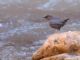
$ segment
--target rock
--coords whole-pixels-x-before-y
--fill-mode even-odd
[[[48,38],[42,46],[34,53],[33,52],[32,59],[33,60],[39,60],[44,58],[53,56],[65,53],[73,54],[78,55],[80,54],[80,32],[78,31],[68,31],[70,32],[58,33],[54,34],[48,37]],[[53,60],[54,60],[54,59],[53,58]]]
[[[67,54],[60,54],[58,55],[57,55],[45,58],[39,60],[80,60],[80,56],[73,55]]]

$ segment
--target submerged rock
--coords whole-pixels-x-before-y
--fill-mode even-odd
[[[70,56],[72,56],[73,57],[73,55],[79,55],[80,54],[80,32],[79,31],[69,31],[69,32],[64,32],[64,33],[56,33],[56,34],[54,34],[48,37],[48,39],[46,40],[46,42],[43,44],[43,46],[40,47],[35,53],[33,53],[32,60],[41,60],[42,59],[42,60],[55,60],[55,59],[53,59],[55,56],[66,53],[70,54]],[[45,58],[51,58],[51,59],[45,59]],[[65,59],[65,60],[69,60],[69,59]],[[58,60],[60,60],[61,57]],[[62,55],[65,56],[65,55]],[[71,59],[74,60],[74,59]],[[44,58],[44,59],[43,59]]]

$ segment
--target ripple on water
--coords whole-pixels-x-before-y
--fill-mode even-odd
[[[0,39],[6,39],[8,37],[12,36],[16,34],[21,35],[23,33],[31,32],[34,34],[39,34],[36,32],[32,32],[33,28],[34,29],[39,29],[37,28],[43,29],[47,28],[45,23],[40,24],[36,23],[27,22],[25,25],[15,28],[6,32],[0,33]]]
[[[35,46],[39,46],[43,44],[45,40],[40,40],[38,41],[34,41],[32,45]]]

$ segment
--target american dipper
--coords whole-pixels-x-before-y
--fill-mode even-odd
[[[49,24],[51,28],[56,28],[54,29],[60,30],[66,23],[69,19],[69,18],[63,20],[58,17],[54,17],[50,15],[46,15],[48,16],[42,17],[49,21]]]

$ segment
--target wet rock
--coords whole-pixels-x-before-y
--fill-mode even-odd
[[[79,55],[80,53],[80,32],[78,31],[68,31],[70,32],[58,33],[54,34],[48,37],[48,39],[46,41],[43,45],[44,46],[41,46],[34,54],[33,52],[32,60],[38,60],[48,57],[57,55],[61,54],[66,53],[77,55]],[[48,58],[48,60],[49,60],[49,59]],[[54,59],[53,58],[53,60],[54,60]]]

